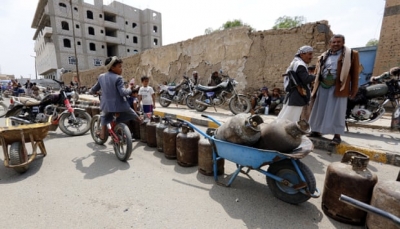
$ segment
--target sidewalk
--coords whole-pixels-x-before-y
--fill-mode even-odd
[[[391,165],[400,166],[400,155],[399,151],[400,139],[400,131],[391,131],[390,127],[391,117],[392,116],[386,115],[379,120],[373,123],[367,124],[349,124],[349,131],[342,135],[342,143],[337,146],[329,146],[330,141],[333,137],[333,135],[325,135],[321,138],[310,138],[314,144],[315,148],[327,151],[331,153],[343,154],[349,150],[357,151],[365,154],[369,156],[371,160]],[[211,107],[207,108],[204,112],[199,112],[190,109],[186,106],[182,105],[177,106],[173,103],[167,108],[161,107],[157,102],[155,112],[153,113],[162,117],[169,116],[174,119],[178,118],[186,120],[194,124],[214,128],[218,127],[214,122],[201,116],[203,114],[208,115],[223,123],[234,115],[230,111],[217,107],[217,112]],[[270,115],[261,115],[265,123],[272,123],[276,118],[276,116]],[[80,100],[93,101],[98,101],[98,98],[88,95],[80,95]]]

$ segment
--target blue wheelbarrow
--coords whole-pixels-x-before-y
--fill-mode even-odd
[[[299,204],[304,202],[311,198],[318,198],[321,194],[316,185],[316,181],[313,173],[300,159],[308,155],[313,149],[313,144],[307,137],[303,137],[301,145],[291,153],[281,153],[277,151],[265,150],[237,144],[217,139],[213,135],[213,129],[208,129],[205,133],[191,123],[185,120],[177,119],[185,123],[209,140],[212,146],[213,152],[213,172],[214,178],[217,184],[229,187],[240,172],[247,174],[252,170],[258,171],[266,176],[267,184],[274,196],[283,201],[292,204]],[[218,181],[217,168],[217,161],[223,159],[236,163],[237,168],[226,185]],[[222,124],[208,115],[201,115],[211,120],[220,126]],[[262,169],[262,167],[269,165],[267,170]]]

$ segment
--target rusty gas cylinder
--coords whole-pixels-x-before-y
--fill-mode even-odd
[[[134,138],[137,139],[141,139],[140,135],[140,131],[141,121],[138,119],[134,119],[133,122],[134,128],[132,133]]]
[[[371,173],[367,168],[369,157],[363,154],[355,151],[347,151],[344,155],[341,162],[335,162],[330,164],[327,169],[322,199],[322,208],[325,214],[330,217],[341,222],[351,224],[360,225],[365,224],[366,212],[343,202],[339,200],[340,195],[343,194],[360,201],[369,204],[374,186],[377,182],[377,176]]]
[[[198,172],[202,174],[207,176],[211,176],[214,174],[213,161],[213,155],[212,146],[209,141],[208,139],[200,139],[198,143]],[[217,161],[217,175],[221,175],[224,174],[224,159],[221,159]]]
[[[148,122],[150,122],[150,120],[149,119],[145,119],[140,125],[140,141],[146,143],[147,143],[147,135],[146,131],[147,129],[146,127]]]
[[[370,205],[377,208],[399,217],[400,209],[400,182],[396,181],[392,181],[379,181],[374,187]],[[366,228],[372,229],[376,228],[393,229],[398,229],[400,225],[397,225],[392,221],[373,213],[367,213],[366,222]]]
[[[157,146],[156,131],[156,127],[159,122],[160,118],[159,116],[152,116],[150,120],[151,121],[146,124],[146,137],[147,145],[150,147],[155,147]]]
[[[200,135],[193,130],[193,129],[186,125],[183,125],[182,128],[181,132],[177,135],[176,140],[176,147],[177,161],[178,165],[185,167],[197,166],[198,162],[198,142],[200,138]]]
[[[159,123],[157,124],[156,129],[156,135],[157,149],[159,152],[163,152],[163,134],[164,130],[169,126],[166,125],[166,121],[165,119],[161,119]]]
[[[176,136],[177,136],[179,132],[177,123],[170,121],[168,126],[169,127],[165,129],[163,133],[163,148],[164,156],[168,159],[176,159]]]

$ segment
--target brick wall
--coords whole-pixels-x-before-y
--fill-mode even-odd
[[[373,75],[379,75],[384,72],[388,71],[391,67],[400,66],[400,8],[400,0],[386,0],[385,9],[383,17],[381,31],[377,50],[377,54],[375,60]]]

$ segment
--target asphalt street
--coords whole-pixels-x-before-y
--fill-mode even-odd
[[[180,167],[175,160],[169,160],[161,153],[141,142],[133,142],[134,150],[130,160],[126,163],[119,161],[115,156],[111,145],[99,146],[94,144],[89,133],[79,137],[69,137],[59,130],[50,133],[44,142],[48,153],[46,157],[35,160],[25,174],[18,174],[12,169],[0,165],[0,181],[2,228],[308,228],[363,228],[344,224],[327,217],[321,209],[321,198],[313,199],[299,205],[291,205],[281,201],[274,197],[266,184],[265,176],[255,171],[251,171],[248,176],[240,174],[229,188],[217,185],[211,176],[206,176],[198,173],[198,167]],[[341,160],[341,155],[319,150],[315,151],[302,160],[315,174],[318,189],[323,191],[325,173],[328,165]],[[395,180],[399,171],[398,167],[370,161],[368,168],[377,175],[379,180]],[[224,182],[237,167],[234,163],[225,160],[225,175],[220,178]],[[5,157],[1,156],[1,165]],[[0,119],[0,123],[4,123],[4,119]]]

